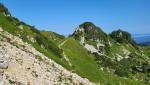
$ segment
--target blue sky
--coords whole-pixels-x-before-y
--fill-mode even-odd
[[[122,29],[131,33],[136,34],[150,33],[150,0],[0,0],[0,1],[4,3],[7,8],[8,8],[12,15],[27,23],[31,25],[33,25],[39,29],[43,30],[43,29],[56,32],[64,35],[71,34],[75,29],[78,25],[86,21],[89,21],[94,23],[98,26],[102,28],[105,32],[109,33],[117,29]]]

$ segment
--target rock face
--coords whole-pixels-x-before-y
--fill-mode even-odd
[[[101,56],[101,55],[105,55],[104,51],[105,45],[105,44],[110,45],[110,43],[109,39],[107,35],[108,34],[106,34],[98,27],[93,24],[94,23],[88,22],[86,22],[78,26],[77,28],[73,34],[73,35],[75,38],[76,39],[80,41],[80,44],[84,46],[84,48],[86,48],[89,52],[94,53],[96,53]],[[96,46],[95,46],[89,42],[95,43]],[[105,41],[106,43],[103,42]],[[108,42],[109,44],[107,44]]]
[[[95,85],[95,84],[84,78],[82,78],[76,74],[70,72],[65,69],[60,65],[59,65],[52,60],[46,57],[46,56],[39,52],[29,44],[22,42],[23,41],[19,38],[8,33],[9,32],[2,31],[4,32],[0,32],[0,85],[81,85],[79,84],[86,85]],[[5,39],[4,37],[5,35]],[[18,42],[19,40],[19,44]]]

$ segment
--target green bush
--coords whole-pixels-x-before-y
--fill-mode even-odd
[[[129,73],[127,69],[125,68],[119,68],[115,71],[115,75],[116,74],[121,77],[128,77],[129,75]]]
[[[39,45],[43,45],[45,49],[52,51],[55,55],[59,55],[57,56],[61,57],[62,51],[62,50],[57,47],[59,46],[56,46],[53,42],[49,41],[48,40],[48,39],[40,34],[36,34],[35,38],[37,42]]]

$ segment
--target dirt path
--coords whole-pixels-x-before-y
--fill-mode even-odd
[[[65,44],[67,40],[64,41],[57,46],[60,48],[61,48],[61,46]]]
[[[63,50],[63,54],[62,52],[64,58],[68,63],[71,67],[72,65],[68,57],[67,56]],[[61,49],[62,49],[61,46],[63,46],[65,44],[67,40],[64,41],[57,46]]]

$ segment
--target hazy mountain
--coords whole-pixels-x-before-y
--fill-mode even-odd
[[[150,34],[135,34],[137,35],[133,35],[134,40],[139,44],[150,45]]]

